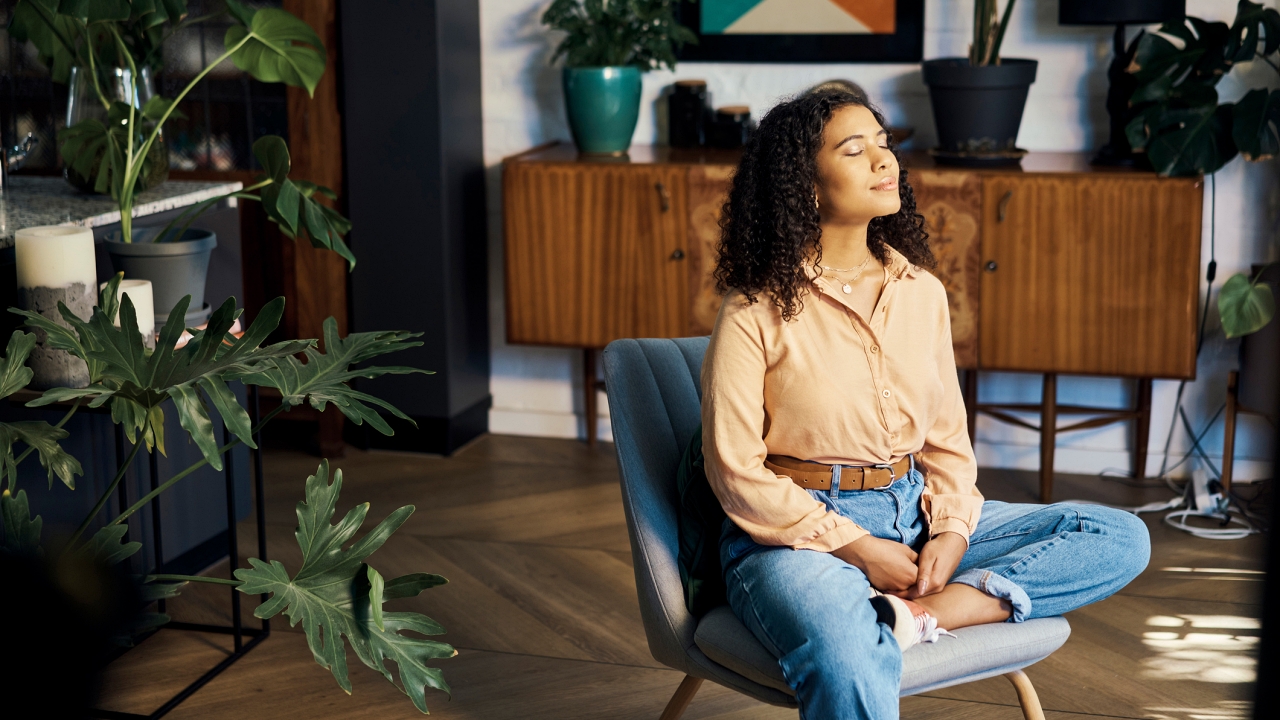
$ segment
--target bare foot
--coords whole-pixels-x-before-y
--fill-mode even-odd
[[[938,593],[915,598],[914,602],[925,608],[938,621],[938,627],[952,630],[973,625],[1006,621],[1012,614],[1012,607],[1006,600],[993,597],[973,587],[962,584],[950,584]]]

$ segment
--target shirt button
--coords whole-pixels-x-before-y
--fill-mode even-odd
[[[891,394],[890,390],[886,389],[882,392],[883,397],[888,398],[889,398]]]
[[[873,354],[878,353],[879,347],[874,345],[872,346],[871,346],[870,350]]]

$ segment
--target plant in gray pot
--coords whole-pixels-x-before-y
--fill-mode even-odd
[[[208,62],[173,99],[155,96],[140,106],[115,100],[107,107],[106,120],[90,116],[59,132],[60,152],[70,171],[93,180],[93,191],[112,194],[121,212],[121,232],[105,244],[114,266],[129,278],[152,281],[158,328],[181,299],[190,295],[197,307],[186,315],[187,326],[197,326],[210,316],[203,299],[210,254],[217,243],[213,233],[189,227],[196,217],[215,204],[230,197],[261,202],[269,217],[291,238],[305,234],[313,246],[338,252],[354,268],[355,259],[343,240],[351,224],[335,210],[318,202],[320,195],[337,198],[332,190],[290,177],[290,156],[284,139],[270,135],[257,140],[252,149],[264,173],[253,185],[194,205],[164,228],[133,228],[133,207],[164,123],[175,115],[177,106],[215,67],[228,60],[261,82],[281,82],[313,93],[324,71],[326,59],[323,43],[306,23],[286,11],[274,8],[255,9],[236,0],[226,0],[226,12],[231,22],[223,41],[225,51]],[[18,7],[28,9],[28,37],[39,35],[29,28],[41,26],[63,45],[75,45],[61,30],[76,27],[81,37],[103,38],[118,51],[116,58],[128,66],[132,98],[139,98],[139,64],[115,2],[60,3],[55,11],[36,0],[22,0]],[[185,16],[185,0],[170,0],[173,11],[154,23],[176,23]],[[129,12],[146,14],[152,3],[138,3]]]
[[[1025,152],[1016,147],[1016,140],[1030,84],[1034,83],[1038,62],[1030,59],[1001,58],[1000,49],[1016,0],[1008,0],[1002,16],[997,20],[997,0],[975,0],[974,33],[968,58],[944,58],[925,61],[923,65],[923,80],[928,85],[938,136],[938,147],[931,152],[939,163],[974,166],[1017,164]]]
[[[569,123],[574,140],[580,151],[587,154],[621,155],[628,151],[638,118],[641,90],[641,72],[662,67],[674,69],[676,62],[675,49],[686,43],[697,43],[696,35],[675,20],[674,5],[680,0],[554,0],[542,17],[542,23],[567,34],[553,53],[552,63],[563,56],[566,62],[562,77]]]

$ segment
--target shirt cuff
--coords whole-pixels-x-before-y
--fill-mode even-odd
[[[953,532],[964,538],[967,546],[969,541],[970,530],[967,524],[959,518],[953,517],[942,518],[931,524],[930,529],[930,540],[945,532]]]
[[[807,549],[829,553],[853,542],[869,534],[868,530],[848,520],[839,524],[830,530],[806,542],[794,545],[794,549]]]

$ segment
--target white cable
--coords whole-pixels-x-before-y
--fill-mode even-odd
[[[1164,523],[1203,539],[1227,540],[1242,539],[1248,536],[1260,532],[1246,519],[1240,519],[1228,513],[1226,517],[1228,524],[1235,523],[1243,527],[1237,528],[1203,528],[1186,525],[1185,518],[1190,516],[1207,517],[1223,517],[1216,515],[1207,515],[1197,510],[1191,509],[1186,509],[1173,512],[1165,516]]]

